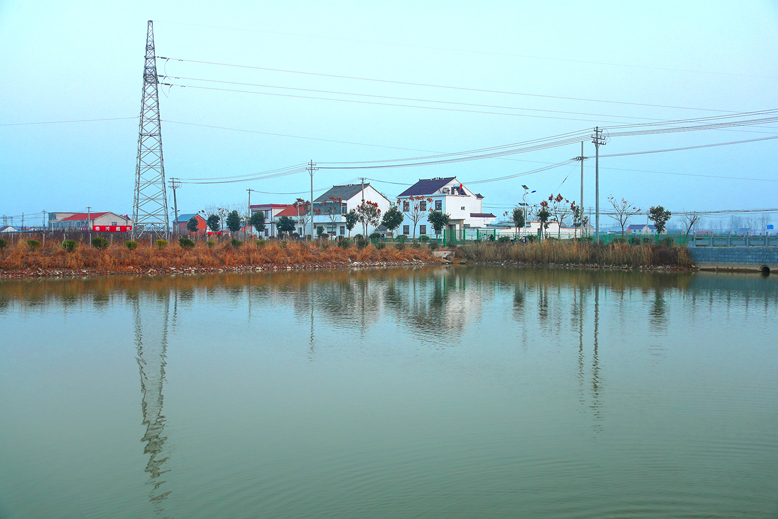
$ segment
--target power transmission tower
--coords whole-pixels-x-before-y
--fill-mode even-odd
[[[169,224],[161,133],[158,90],[158,80],[153,30],[153,21],[148,20],[142,102],[140,116],[133,212],[133,235],[137,237],[145,232],[163,233],[167,235]]]
[[[181,186],[179,179],[172,177],[169,182],[172,190],[173,190],[174,208],[174,215],[173,234],[177,235],[179,230],[178,211],[177,206],[176,189]]]
[[[600,217],[599,203],[599,145],[606,145],[607,137],[603,135],[603,130],[598,127],[595,127],[592,137],[592,141],[595,145],[596,152],[595,171],[596,184],[595,195],[596,208],[595,209],[595,242],[599,244],[599,215]]]

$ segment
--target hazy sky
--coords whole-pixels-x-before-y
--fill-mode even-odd
[[[109,211],[132,214],[146,22],[153,19],[158,56],[244,66],[236,67],[159,60],[160,80],[190,87],[161,87],[160,96],[166,176],[186,179],[247,175],[307,162],[395,159],[486,148],[600,127],[712,116],[778,108],[778,1],[527,2],[197,2],[118,2],[1,0],[0,5],[0,60],[4,80],[0,85],[0,213],[17,218],[24,212],[39,220],[43,211]],[[610,194],[645,208],[660,204],[671,210],[722,210],[776,208],[778,139],[727,146],[600,159],[601,208]],[[455,176],[485,197],[484,208],[500,215],[521,200],[523,183],[538,191],[528,201],[536,203],[553,192],[580,199],[580,167],[574,164],[505,181],[469,185],[474,181],[521,173],[580,155],[580,143],[503,158],[434,166],[358,171],[318,171],[313,179],[316,192],[364,176],[391,198],[420,178]],[[177,194],[182,214],[214,206],[247,204],[247,188],[270,193],[301,193],[310,190],[307,172],[277,178],[219,185],[183,185]],[[600,154],[667,149],[778,136],[778,123],[759,126],[645,136],[613,137]],[[594,204],[594,159],[585,162],[585,207]],[[250,67],[473,89],[464,90],[289,73]],[[290,203],[297,195],[252,193],[252,202]],[[34,123],[115,118],[123,120],[45,124]],[[585,155],[594,156],[594,146],[586,139]]]

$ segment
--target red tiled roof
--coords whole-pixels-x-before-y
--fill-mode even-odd
[[[302,216],[307,214],[307,208],[303,206],[299,206],[299,214],[297,208],[291,205],[276,215],[278,217],[282,216],[293,217]]]
[[[61,221],[73,221],[86,220],[90,218],[95,219],[107,214],[107,212],[98,212],[94,213],[78,213],[64,219]]]

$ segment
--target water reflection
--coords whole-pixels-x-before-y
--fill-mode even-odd
[[[162,476],[171,470],[165,467],[169,457],[165,444],[168,438],[165,434],[166,417],[163,413],[163,386],[165,379],[166,355],[167,350],[171,292],[164,291],[155,293],[141,293],[133,292],[127,295],[133,311],[137,360],[140,375],[142,422],[146,430],[141,440],[144,444],[144,454],[148,455],[148,462],[145,469],[149,476],[147,483],[150,487],[149,498],[156,515],[161,516],[165,510],[163,503],[172,492],[164,486],[167,481]],[[176,314],[177,306],[174,306],[174,322]]]

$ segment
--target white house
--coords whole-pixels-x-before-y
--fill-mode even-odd
[[[276,221],[280,215],[280,213],[292,206],[288,204],[258,204],[250,206],[250,214],[252,215],[258,212],[263,212],[265,216],[265,229],[263,233],[264,237],[277,237],[278,233],[276,227]]]
[[[49,230],[75,230],[84,231],[89,229],[94,226],[132,226],[133,222],[128,215],[122,215],[111,212],[83,212],[79,213],[65,212],[48,212],[48,224]]]
[[[644,224],[635,224],[633,225],[629,225],[625,230],[627,234],[652,234],[656,233],[656,228],[654,225]]]
[[[313,230],[322,225],[325,232],[331,235],[338,235],[343,236],[347,234],[345,215],[353,209],[357,209],[363,201],[377,204],[381,216],[392,206],[388,198],[368,183],[360,184],[336,185],[313,201]],[[377,225],[370,225],[367,230],[367,235],[373,233],[380,224],[380,220]],[[362,233],[363,231],[361,223],[357,223],[353,233]]]
[[[411,215],[414,211],[422,214],[430,210],[440,211],[449,215],[448,229],[482,228],[493,222],[496,217],[491,213],[484,213],[482,207],[483,196],[473,192],[454,177],[422,179],[399,195],[400,210],[406,215],[401,229],[405,235],[415,234],[414,223]],[[435,232],[428,223],[425,214],[418,220],[419,228],[419,235],[431,234]]]

